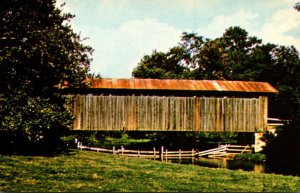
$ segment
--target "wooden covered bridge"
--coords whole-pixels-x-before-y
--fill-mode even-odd
[[[247,132],[256,132],[267,128],[268,106],[268,95],[279,92],[268,83],[264,82],[230,81],[200,80],[180,80],[158,79],[90,79],[90,88],[84,91],[77,92],[73,92],[68,96],[74,99],[72,107],[76,118],[73,125],[73,130],[129,130],[152,131],[224,131]]]

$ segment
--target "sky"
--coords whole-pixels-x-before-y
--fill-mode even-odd
[[[138,64],[145,55],[150,55],[154,50],[166,52],[180,42],[180,38],[183,32],[193,32],[206,38],[213,39],[222,36],[226,29],[233,26],[238,26],[246,30],[249,34],[263,40],[263,43],[272,43],[287,46],[295,46],[298,51],[300,51],[300,12],[297,12],[293,7],[298,0],[57,0],[57,6],[66,3],[62,10],[76,15],[70,22],[73,30],[84,38],[88,38],[82,43],[92,47],[94,51],[92,56],[93,60],[90,67],[92,73],[99,74],[104,78],[132,78],[132,71]]]

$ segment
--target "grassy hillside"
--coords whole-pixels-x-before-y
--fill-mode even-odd
[[[262,174],[251,172],[237,171],[233,171],[225,169],[214,169],[191,165],[184,165],[158,162],[158,161],[109,155],[94,152],[80,151],[76,151],[71,155],[63,155],[52,157],[14,156],[0,155],[0,191],[48,191],[78,191],[91,192],[95,191],[99,192],[104,191],[153,191],[157,192],[162,191],[214,191],[219,192],[232,191],[275,191],[294,192],[300,190],[300,177],[296,177],[270,174]]]

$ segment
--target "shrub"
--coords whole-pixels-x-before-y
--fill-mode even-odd
[[[266,158],[265,154],[257,153],[246,153],[242,154],[238,154],[234,156],[235,161],[236,160],[240,160],[249,161],[257,163],[264,162]]]

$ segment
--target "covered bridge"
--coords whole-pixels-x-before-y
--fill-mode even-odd
[[[248,132],[256,132],[267,128],[268,104],[268,95],[279,92],[268,83],[264,82],[234,81],[198,80],[143,79],[90,79],[90,88],[79,93],[72,93],[71,97],[75,99],[72,107],[76,118],[73,125],[73,130],[129,130],[152,131],[225,131]]]

